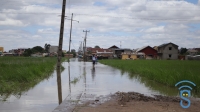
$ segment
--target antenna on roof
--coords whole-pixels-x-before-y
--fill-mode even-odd
[[[120,49],[121,47],[121,40],[120,42]]]

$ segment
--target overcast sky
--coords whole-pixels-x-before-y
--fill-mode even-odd
[[[82,41],[85,34],[82,30],[90,30],[87,37],[87,47],[93,47],[98,44],[102,48],[107,48],[113,45],[120,47],[120,40],[122,48],[129,48],[133,49],[142,47],[147,45],[156,46],[166,43],[171,42],[176,44],[180,47],[188,47],[186,48],[200,47],[200,0],[128,0],[67,0],[66,9],[66,14],[67,18],[71,19],[71,13],[74,13],[74,20],[80,21],[80,23],[73,21],[72,42],[71,48],[77,50],[80,45],[80,41]],[[62,0],[0,0],[0,46],[3,46],[6,51],[17,48],[31,48],[35,46],[42,46],[46,43],[53,45],[58,45],[60,26],[61,12],[62,4]],[[66,19],[65,22],[65,30],[64,35],[63,50],[68,50],[69,41],[70,21]]]

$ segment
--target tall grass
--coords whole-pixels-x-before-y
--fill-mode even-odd
[[[0,57],[0,94],[7,94],[12,93],[17,94],[28,89],[32,87],[39,82],[44,79],[49,77],[55,68],[56,63],[57,61],[55,57],[36,58],[28,57]]]
[[[101,60],[100,62],[104,64],[124,70],[132,73],[133,74],[138,74],[141,76],[147,77],[147,78],[164,84],[169,86],[173,86],[174,87],[176,83],[182,80],[189,80],[193,82],[198,86],[194,87],[197,91],[200,91],[200,61],[189,61],[171,60]]]

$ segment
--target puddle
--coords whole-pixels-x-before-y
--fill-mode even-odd
[[[128,92],[132,91],[141,93],[145,95],[151,96],[152,94],[161,95],[167,95],[174,96],[178,95],[178,90],[175,88],[170,88],[160,84],[144,79],[146,78],[137,77],[137,74],[133,77],[129,77],[129,73],[121,71],[117,69],[98,63],[93,71],[91,62],[79,62],[78,59],[71,59],[69,65],[68,62],[64,62],[63,65],[66,69],[59,75],[61,71],[54,71],[53,75],[47,80],[42,81],[33,88],[23,94],[18,98],[12,95],[4,102],[0,102],[0,111],[3,112],[51,112],[60,104],[64,101],[70,101],[70,105],[71,104],[75,105],[77,102],[82,103],[87,100],[94,100],[105,95],[113,94],[119,91]],[[67,105],[68,103],[64,103]]]

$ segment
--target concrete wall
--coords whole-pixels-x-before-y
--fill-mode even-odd
[[[136,58],[137,60],[137,55],[132,54],[130,58],[135,60]]]
[[[50,46],[49,52],[52,53],[56,52],[57,54],[58,50],[58,46]]]
[[[2,47],[0,47],[0,52],[4,52],[4,48]]]
[[[129,55],[127,54],[122,54],[122,60],[128,59],[129,57]]]
[[[164,59],[178,59],[178,47],[177,47],[172,44],[169,44],[165,46],[162,53],[163,53],[161,58]],[[173,49],[169,50],[169,48],[170,47]],[[171,55],[171,57],[168,56]]]

